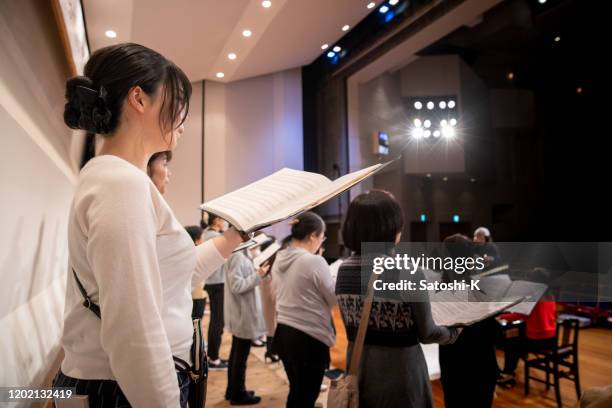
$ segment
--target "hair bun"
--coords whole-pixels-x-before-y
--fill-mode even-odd
[[[112,115],[107,105],[107,94],[106,89],[101,85],[97,90],[92,80],[85,76],[78,76],[68,80],[66,84],[66,97],[67,103],[65,104],[64,119],[66,125],[73,129],[81,129],[90,132],[104,134],[109,132]]]

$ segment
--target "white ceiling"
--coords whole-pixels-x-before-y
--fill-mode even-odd
[[[373,10],[365,8],[371,0],[272,0],[272,7],[265,9],[259,0],[83,0],[84,9],[91,52],[101,47],[122,42],[136,42],[155,49],[173,61],[183,69],[193,82],[203,79],[228,82],[302,66],[310,63],[322,53],[321,45],[327,43],[332,47],[345,33],[341,29],[345,23],[353,27]],[[107,29],[117,31],[116,39],[109,39],[104,34]],[[243,29],[249,29],[254,34],[249,38],[242,37]],[[229,52],[237,53],[237,59],[232,61],[227,58]],[[222,80],[216,77],[216,72],[223,72],[225,76]]]

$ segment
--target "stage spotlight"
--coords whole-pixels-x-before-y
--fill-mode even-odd
[[[423,125],[422,124],[421,120],[417,118],[416,120],[415,118],[413,122],[415,127],[419,128]]]
[[[445,109],[446,107],[446,102],[444,101],[440,101],[439,104],[439,108],[441,109]]]
[[[454,118],[451,118],[450,121],[450,126],[454,127],[455,125],[456,127],[457,122],[458,121]]]
[[[379,12],[383,14],[389,11],[389,7],[386,5],[384,5],[379,8]]]
[[[433,132],[433,136],[436,138],[439,138],[441,134],[440,130],[436,130]]]
[[[429,110],[433,110],[435,105],[432,101],[430,101],[427,103],[427,107]]]
[[[414,104],[415,109],[419,110],[422,109],[423,106],[421,102],[420,101],[416,101]]]
[[[411,133],[413,138],[418,139],[420,139],[423,135],[423,130],[420,128],[414,128]]]
[[[446,127],[448,124],[447,120],[445,119],[444,119],[440,121],[440,126],[442,127]]]
[[[449,109],[453,109],[456,105],[454,100],[450,100],[447,105]]]
[[[442,133],[445,138],[452,138],[455,134],[454,128],[450,127],[447,126],[442,128]]]
[[[429,120],[425,120],[424,123],[424,127],[426,128],[430,128],[431,126],[431,121]]]
[[[327,54],[328,59],[329,58],[333,58],[336,55],[335,52],[331,51],[330,50]]]
[[[426,138],[429,138],[431,136],[431,132],[430,130],[426,130],[423,132],[423,136]]]
[[[341,51],[341,47],[339,46],[335,46],[334,48],[333,46],[333,51],[337,53]]]

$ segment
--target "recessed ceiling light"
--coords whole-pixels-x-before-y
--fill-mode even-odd
[[[223,78],[225,76],[223,72],[217,72],[216,75],[217,78]]]
[[[514,74],[513,72],[509,72],[507,75],[507,79],[509,80],[513,80],[514,78]]]
[[[384,14],[385,13],[389,11],[389,7],[386,5],[384,5],[380,7],[379,12]]]
[[[426,177],[431,178],[432,174],[431,176],[431,173],[427,173],[426,176]]]
[[[556,42],[560,42],[561,38],[560,36],[556,36],[554,40]]]
[[[581,87],[577,87],[576,89],[576,93],[581,94],[583,92],[583,88]]]
[[[341,51],[341,47],[339,46],[335,46],[333,49],[334,52],[339,52]]]
[[[243,31],[242,34],[245,37],[251,37],[252,33],[250,30],[247,29]]]
[[[322,50],[326,50],[329,46],[327,43],[325,45],[324,43],[321,47]]]
[[[540,4],[545,4],[547,1],[548,0],[538,0]]]
[[[444,176],[446,177],[443,177],[443,181],[448,181],[448,177]]]
[[[398,0],[390,0],[389,3],[389,4],[393,6],[394,5],[395,5],[400,1]]]
[[[376,4],[373,2],[371,2],[367,4],[367,8],[370,9],[374,8]]]
[[[272,6],[272,2],[268,0],[264,0],[266,1],[262,1],[261,6],[262,4],[262,7],[266,8],[270,8]]]
[[[470,182],[474,183],[476,180],[475,178],[470,178]]]
[[[346,32],[347,31],[351,28],[350,27],[349,25],[345,25],[342,27],[342,31]]]
[[[235,60],[237,57],[238,56],[234,53],[229,53],[228,55],[228,59],[233,60]]]
[[[105,31],[105,36],[109,38],[115,38],[117,37],[117,33],[113,30],[109,30]]]

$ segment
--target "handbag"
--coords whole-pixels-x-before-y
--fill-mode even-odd
[[[348,372],[345,376],[331,381],[331,385],[328,393],[327,408],[357,408],[359,405],[359,376],[362,352],[373,300],[373,285],[376,275],[372,273],[369,280],[366,297],[364,301],[358,330],[352,350]]]
[[[175,368],[178,372],[188,373],[191,380],[189,387],[189,392],[188,403],[190,408],[204,408],[206,399],[208,371],[208,359],[206,355],[201,318],[193,319],[194,334],[193,332],[193,341],[190,353],[193,362],[193,366],[178,357],[173,356]],[[74,269],[72,269],[73,274],[80,292],[84,299],[82,305],[93,312],[101,320],[101,314],[100,307],[92,301],[78,277]]]

